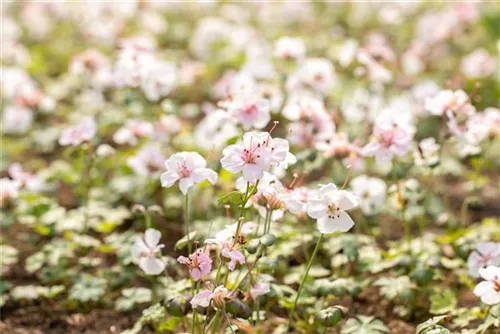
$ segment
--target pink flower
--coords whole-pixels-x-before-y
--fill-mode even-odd
[[[251,297],[255,299],[270,292],[270,284],[268,283],[263,283],[257,282],[250,290]]]
[[[455,91],[449,90],[442,90],[437,94],[433,97],[426,98],[425,103],[425,109],[429,111],[431,115],[441,116],[450,112],[454,115],[461,114],[470,115],[475,112],[475,108],[470,104],[470,100],[468,95],[464,91],[460,90]]]
[[[229,294],[229,290],[222,285],[220,285],[212,291],[210,290],[205,290],[197,294],[192,298],[190,302],[193,308],[199,307],[208,307],[213,299],[214,301],[214,306],[218,308],[223,307],[225,297]]]
[[[270,102],[264,99],[252,96],[248,97],[244,96],[243,97],[237,96],[227,104],[227,110],[242,126],[244,130],[248,130],[252,128],[261,129],[265,127],[269,122],[271,118],[270,115]]]
[[[469,274],[474,277],[479,277],[479,270],[490,265],[500,265],[500,243],[488,242],[483,242],[477,244],[476,250],[472,252],[469,256],[467,261],[469,269]]]
[[[495,58],[491,56],[485,49],[481,48],[476,50],[464,58],[463,59],[461,65],[461,71],[469,78],[475,79],[478,78],[483,78],[492,75],[495,71],[497,66]]]
[[[178,262],[187,266],[194,281],[198,281],[209,274],[212,268],[212,261],[208,254],[205,253],[200,250],[196,250],[193,254],[189,255],[189,257],[179,256],[177,260]]]
[[[195,152],[180,152],[172,155],[165,163],[167,171],[161,175],[161,181],[162,187],[171,187],[175,182],[179,180],[179,187],[182,193],[186,195],[190,187],[207,179],[212,184],[216,184],[219,175],[213,170],[206,168],[206,160],[199,154]]]
[[[231,250],[232,248],[230,244],[229,243],[225,243],[221,252],[222,256],[230,259],[230,261],[228,265],[229,270],[232,271],[234,270],[237,263],[241,265],[245,263],[246,263],[246,261],[244,255],[238,250]]]
[[[409,151],[411,139],[408,133],[403,128],[396,124],[385,123],[379,126],[375,126],[372,140],[363,148],[363,154],[367,156],[375,156],[377,163],[384,163],[392,160],[394,156],[400,157],[404,155]]]
[[[272,165],[278,165],[286,162],[289,155],[289,146],[287,141],[283,139],[273,139],[269,133],[265,132],[247,132],[243,138],[243,142],[226,147],[223,151],[223,157],[221,160],[222,167],[233,173],[243,172],[243,179],[248,182],[253,182],[263,177],[265,171],[268,171]]]
[[[90,141],[95,135],[97,131],[96,125],[95,121],[93,117],[87,116],[82,119],[78,124],[70,127],[64,130],[61,135],[59,139],[59,144],[63,146],[71,145],[73,146],[77,146],[84,142]]]
[[[156,257],[160,254],[161,249],[165,246],[159,243],[161,237],[161,233],[157,230],[150,228],[145,231],[144,237],[137,237],[131,249],[132,255],[134,258],[139,259],[139,266],[146,274],[151,275],[157,275],[161,273],[165,268],[165,263],[161,260]]]

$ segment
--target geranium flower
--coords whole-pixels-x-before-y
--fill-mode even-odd
[[[228,112],[218,109],[206,115],[203,119],[197,126],[195,130],[195,139],[197,144],[201,147],[207,150],[212,149],[219,149],[225,145],[228,140],[238,135],[238,131],[236,123],[231,117]]]
[[[353,192],[360,200],[360,207],[364,214],[368,215],[372,215],[379,212],[384,203],[386,195],[387,187],[385,183],[382,179],[371,177],[365,175],[361,175],[351,180],[350,186]]]
[[[377,163],[384,163],[392,160],[394,156],[400,157],[404,155],[409,151],[411,139],[408,133],[400,126],[394,123],[385,123],[374,127],[373,136],[371,140],[363,149],[363,154],[369,156],[375,156]]]
[[[472,252],[469,256],[467,261],[469,269],[469,274],[474,277],[479,277],[479,270],[490,265],[496,266],[500,265],[500,243],[488,242],[477,243],[476,250]]]
[[[157,101],[161,98],[169,94],[173,87],[177,76],[177,71],[175,66],[171,63],[160,61],[155,61],[144,70],[141,79],[141,87],[147,99],[151,101]]]
[[[333,87],[335,77],[334,74],[334,69],[332,64],[329,60],[322,58],[310,58],[304,60],[297,71],[288,78],[286,85],[288,91],[295,91],[304,89],[308,89],[323,94],[327,94],[329,90]]]
[[[159,275],[165,268],[165,263],[156,257],[161,255],[161,249],[165,246],[159,243],[161,237],[161,233],[155,229],[150,228],[145,231],[144,237],[136,237],[135,241],[131,249],[132,255],[134,258],[139,259],[139,266],[147,275]]]
[[[59,140],[59,144],[63,146],[71,145],[72,146],[77,146],[84,142],[90,141],[95,135],[97,130],[95,121],[93,117],[87,116],[82,119],[78,124],[70,127],[64,130],[61,134]]]
[[[242,265],[247,262],[246,261],[245,256],[238,250],[233,248],[231,243],[224,243],[223,246],[221,254],[222,256],[230,259],[230,262],[228,263],[228,267],[230,271],[234,271],[235,267],[238,262],[241,266]]]
[[[8,178],[1,178],[0,181],[0,203],[2,203],[7,200],[16,198],[18,197],[18,193],[22,185],[19,181],[15,180],[12,180]]]
[[[124,126],[117,130],[113,136],[113,140],[118,144],[128,144],[132,146],[137,145],[139,138],[146,137],[151,137],[154,132],[154,128],[152,124],[148,122],[140,120],[127,120]]]
[[[13,180],[17,180],[22,185],[31,191],[38,191],[42,189],[44,185],[43,181],[35,174],[24,172],[21,165],[18,163],[14,163],[10,166],[8,171]]]
[[[12,105],[10,106],[6,106],[3,111],[2,120],[2,131],[7,134],[23,134],[27,132],[31,128],[34,116],[33,111],[29,108]]]
[[[332,182],[320,188],[315,198],[310,198],[308,202],[307,212],[309,216],[317,220],[317,224],[318,228],[321,233],[332,233],[338,231],[345,232],[351,229],[355,222],[351,218],[345,211],[356,207],[359,205],[357,197],[345,190],[339,190]]]
[[[440,158],[439,155],[440,146],[433,137],[429,137],[431,138],[426,138],[422,140],[418,143],[417,150],[415,150],[413,154],[414,160],[416,165],[421,166],[426,166],[430,167],[434,166],[438,163]]]
[[[227,147],[223,150],[223,157],[221,160],[222,167],[233,173],[243,172],[243,179],[248,182],[253,182],[263,177],[264,171],[268,171],[271,165],[277,165],[285,161],[288,154],[288,144],[286,140],[280,139],[276,140],[272,138],[270,134],[265,132],[247,132],[243,138],[243,142],[231,145]]]
[[[491,305],[495,305],[500,303],[500,267],[496,266],[488,266],[487,268],[483,268],[479,269],[479,274],[485,281],[481,282],[475,287],[474,292],[475,295],[481,298],[481,300],[484,304]]]
[[[148,145],[140,150],[135,156],[129,158],[127,161],[128,164],[137,175],[147,176],[149,175],[154,176],[159,174],[164,165],[165,157],[160,149],[154,145]]]
[[[193,308],[199,307],[208,307],[213,299],[214,301],[214,306],[218,308],[223,307],[225,302],[224,299],[229,293],[229,290],[222,285],[220,285],[212,291],[210,290],[205,290],[197,294],[192,298],[190,302]]]
[[[428,97],[425,101],[425,109],[429,111],[429,113],[433,115],[440,116],[449,112],[455,115],[458,114],[464,114],[469,115],[473,114],[475,110],[474,106],[470,104],[470,100],[468,95],[462,90],[458,90],[454,91],[450,90],[442,90],[437,94],[433,97]]]
[[[265,283],[257,282],[250,290],[250,295],[255,299],[270,292],[270,285],[269,283]]]
[[[274,55],[279,58],[286,59],[300,60],[304,58],[306,49],[303,41],[301,38],[285,37],[281,37],[275,44]]]
[[[194,281],[198,281],[209,274],[212,268],[212,261],[209,255],[200,250],[194,250],[196,251],[187,257],[183,256],[179,256],[177,259],[178,262],[187,266]]]
[[[190,187],[207,179],[211,184],[215,184],[217,182],[218,176],[216,172],[210,169],[206,168],[206,160],[199,154],[195,152],[180,152],[172,155],[165,163],[167,171],[161,175],[161,183],[163,187],[171,187],[175,182],[179,180],[179,187],[182,193],[186,195]]]
[[[485,48],[481,48],[474,51],[470,54],[463,58],[461,64],[461,70],[465,75],[467,77],[472,79],[483,78],[492,75],[496,70],[497,65],[495,58],[491,56]]]
[[[270,115],[270,104],[268,100],[258,97],[252,96],[247,97],[243,96],[244,97],[235,96],[227,105],[227,110],[242,126],[244,130],[248,130],[252,128],[261,129],[265,127],[269,122],[271,118]]]

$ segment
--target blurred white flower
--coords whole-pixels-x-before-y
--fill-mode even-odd
[[[9,134],[23,134],[27,132],[31,128],[34,116],[32,110],[28,108],[15,106],[16,105],[11,105],[6,107],[3,111],[2,120],[2,128],[4,133]]]
[[[384,204],[386,196],[387,187],[384,181],[381,179],[373,177],[369,177],[365,175],[361,175],[351,180],[350,184],[353,194],[359,198],[359,205],[364,214],[368,215],[372,215],[378,213],[382,208]]]
[[[481,298],[481,300],[484,304],[491,305],[495,305],[500,303],[500,267],[496,266],[487,266],[489,267],[479,269],[479,274],[485,281],[481,282],[475,287],[474,292],[475,295]]]
[[[476,248],[469,256],[467,261],[469,269],[469,274],[474,277],[479,277],[479,270],[488,266],[500,266],[500,243],[490,242],[482,242],[477,244]]]
[[[128,164],[137,175],[146,176],[158,176],[163,167],[165,161],[165,157],[160,149],[154,144],[150,144],[143,148],[134,156],[129,158],[127,161]]]
[[[152,124],[148,122],[140,120],[127,120],[124,126],[117,130],[113,136],[113,140],[118,144],[127,144],[133,146],[137,145],[140,138],[145,137],[151,137],[154,132],[154,128]]]
[[[306,49],[303,41],[301,38],[287,37],[281,37],[275,44],[274,55],[279,58],[286,59],[300,60],[304,58]]]
[[[64,130],[63,131],[59,139],[59,144],[63,146],[71,145],[72,146],[77,146],[84,142],[87,142],[93,139],[97,131],[97,127],[94,118],[89,116],[86,116],[76,125],[70,127]]]
[[[135,241],[131,249],[132,255],[135,259],[138,259],[140,268],[148,275],[159,275],[165,268],[165,263],[156,256],[161,256],[161,249],[165,246],[159,243],[162,234],[157,230],[150,228],[145,231],[144,237],[136,237]]]

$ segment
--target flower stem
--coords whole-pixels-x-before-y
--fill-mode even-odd
[[[184,222],[186,230],[187,242],[188,251],[188,255],[190,255],[192,251],[192,248],[190,238],[190,231],[189,212],[189,192],[185,194],[184,211]]]
[[[324,234],[321,234],[318,240],[312,255],[310,259],[305,273],[298,290],[297,293],[292,309],[290,312],[289,319],[287,327],[287,333],[289,329],[290,329],[295,310],[302,290],[313,262],[319,250],[321,242],[323,238]]]
[[[193,322],[191,332],[191,334],[194,334],[197,326],[197,312],[196,308],[193,308]],[[199,280],[196,284],[195,293],[198,293],[199,289]]]

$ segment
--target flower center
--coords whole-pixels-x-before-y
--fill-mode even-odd
[[[182,178],[186,178],[190,176],[191,174],[191,172],[189,168],[185,164],[180,165],[179,168],[179,173]]]
[[[334,203],[328,205],[328,218],[332,219],[339,218],[340,216],[340,208],[335,205],[336,204],[332,204]]]

